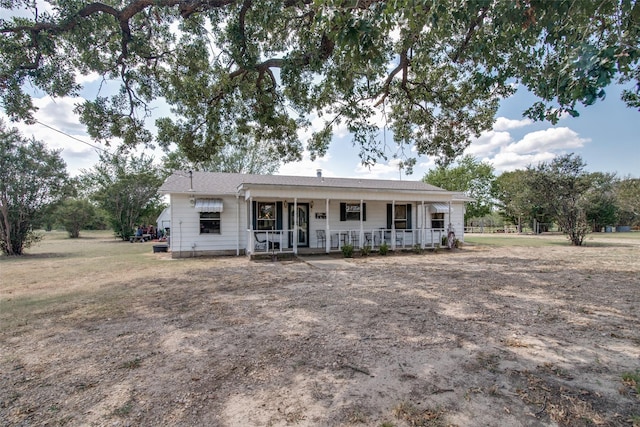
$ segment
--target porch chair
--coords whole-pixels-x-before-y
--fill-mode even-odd
[[[270,250],[280,250],[280,243],[276,241],[267,240],[267,233],[254,233],[256,241],[255,250],[267,250],[267,248]],[[258,237],[259,234],[264,236],[262,240]]]
[[[255,245],[254,250],[266,250],[267,246],[267,242],[266,233],[254,233],[254,236],[256,241]],[[261,241],[261,239],[257,236],[260,235],[264,236]]]
[[[326,234],[325,230],[316,230],[317,240],[317,248],[324,248],[326,245]]]
[[[388,245],[391,244],[392,236],[392,230],[383,230],[385,229],[381,230],[381,234],[383,234],[383,239]],[[397,230],[395,230],[395,242],[396,246],[400,246],[403,247],[404,245],[402,233]]]
[[[372,245],[372,240],[376,240],[375,239],[371,232],[365,232],[364,235],[364,239],[365,241],[364,246],[371,247]]]
[[[350,233],[350,242],[352,246],[357,247],[359,246],[359,231],[353,230],[351,230]]]

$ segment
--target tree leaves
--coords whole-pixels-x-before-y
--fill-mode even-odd
[[[158,189],[162,183],[163,178],[159,170],[153,166],[153,159],[143,154],[139,156],[110,155],[103,152],[100,156],[100,162],[90,170],[84,172],[81,179],[90,196],[109,216],[110,224],[116,236],[127,241],[132,234],[135,225],[139,225],[139,221],[148,211],[152,211],[159,203]]]
[[[462,192],[475,200],[468,203],[465,212],[465,219],[482,217],[490,213],[493,203],[491,193],[491,185],[495,178],[493,167],[489,164],[480,161],[468,155],[461,158],[455,166],[440,166],[431,170],[424,176],[423,181],[451,191]]]
[[[121,90],[106,100],[98,95],[78,110],[92,137],[100,139],[121,138],[125,147],[152,143],[152,136],[144,127],[152,112],[149,105],[157,99],[166,100],[172,108],[170,117],[161,118],[157,140],[167,147],[171,137],[192,158],[215,155],[239,133],[268,144],[287,161],[299,158],[303,147],[298,135],[308,133],[313,116],[324,116],[329,128],[346,122],[365,162],[371,163],[388,155],[380,128],[390,129],[398,146],[413,144],[418,153],[439,156],[443,165],[462,153],[473,136],[491,128],[499,101],[513,92],[513,82],[520,82],[541,98],[524,113],[533,119],[556,122],[563,113],[579,116],[578,104],[588,106],[606,98],[606,87],[613,82],[632,84],[623,94],[623,100],[635,108],[639,105],[640,8],[635,1],[604,0],[599,2],[482,0],[452,1],[295,1],[257,0],[207,2],[182,0],[151,1],[143,0],[88,3],[68,0],[51,0],[52,11],[29,18],[17,12],[36,7],[30,2],[6,3],[17,15],[0,23],[0,100],[11,119],[32,120],[31,87],[56,97],[78,93],[77,75],[93,72],[121,82]],[[314,153],[326,153],[331,130],[323,127],[308,141]]]
[[[68,179],[64,162],[57,151],[49,151],[42,142],[23,138],[16,129],[8,129],[0,120],[0,250],[7,255],[21,255],[24,249],[39,239],[32,229],[47,207],[55,202],[63,195]]]

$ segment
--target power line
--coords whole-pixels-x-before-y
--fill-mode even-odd
[[[112,153],[101,147],[91,144],[65,132],[43,123],[37,120],[35,122],[47,128],[66,136],[79,142],[89,146],[97,150],[99,150],[111,156],[115,156]]]

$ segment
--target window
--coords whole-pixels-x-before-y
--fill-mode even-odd
[[[395,205],[395,210],[394,221],[395,229],[407,229],[407,205]]]
[[[275,203],[269,202],[257,202],[257,230],[276,230],[276,207]]]
[[[389,203],[387,206],[387,214],[386,223],[387,229],[406,230],[412,230],[412,204],[393,204]]]
[[[432,213],[431,224],[432,228],[443,229],[445,228],[444,217],[444,213]]]
[[[366,203],[362,203],[362,212],[360,203],[351,203],[342,202],[340,205],[340,221],[360,221],[362,215],[362,221],[366,221]]]
[[[221,234],[220,212],[200,212],[200,234]]]
[[[360,219],[360,204],[350,203],[346,203],[345,208],[346,216],[346,220],[349,221],[359,221]]]

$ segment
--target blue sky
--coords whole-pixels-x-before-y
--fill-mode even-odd
[[[514,96],[502,102],[493,130],[485,133],[471,144],[466,152],[493,165],[497,174],[550,160],[557,155],[572,153],[580,155],[587,164],[587,171],[614,172],[621,176],[640,177],[640,112],[625,105],[620,99],[621,87],[610,87],[606,99],[592,106],[579,108],[580,116],[563,118],[555,126],[548,123],[533,122],[522,117],[522,112],[536,100],[524,90],[520,89]],[[91,168],[98,159],[97,150],[88,144],[96,145],[87,135],[84,128],[72,111],[81,98],[54,99],[41,95],[34,100],[40,109],[36,115],[37,120],[49,126],[9,123],[21,130],[24,135],[44,141],[51,148],[61,149],[70,173],[75,176],[82,169]],[[277,173],[290,175],[314,176],[317,169],[322,169],[325,176],[387,179],[401,179],[420,180],[434,164],[434,159],[419,156],[413,175],[408,176],[400,172],[395,160],[383,161],[372,167],[361,166],[357,151],[345,129],[338,128],[335,132],[334,139],[326,157],[311,162],[306,152],[302,161],[283,165]],[[98,82],[87,78],[84,96],[95,96]],[[308,134],[300,134],[303,143],[308,139]],[[393,145],[391,134],[386,134],[387,141]],[[169,109],[162,107],[158,109],[166,115]],[[158,151],[154,156],[159,160],[162,154]],[[72,137],[57,132],[52,129],[59,130]],[[385,138],[382,130],[379,138]]]

